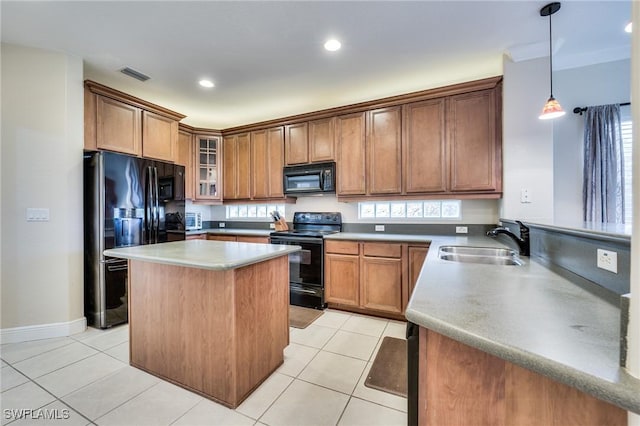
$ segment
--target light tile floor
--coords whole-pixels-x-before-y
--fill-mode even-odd
[[[177,425],[186,426],[209,425],[293,425],[297,426],[310,425],[406,425],[406,399],[366,387],[364,383],[384,336],[404,338],[405,323],[326,309],[324,314],[306,329],[290,329],[290,344],[285,350],[285,363],[273,374],[234,411],[228,408],[129,366],[127,325],[104,331],[90,328],[86,332],[69,337],[0,345],[0,356],[2,360],[0,406],[2,413],[1,424],[22,425]]]

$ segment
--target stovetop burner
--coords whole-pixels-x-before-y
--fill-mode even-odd
[[[293,229],[286,231],[276,231],[269,234],[273,236],[304,237],[321,238],[326,235],[336,233],[341,231],[342,227],[341,212],[326,212],[322,213],[314,212],[295,212],[293,220]]]

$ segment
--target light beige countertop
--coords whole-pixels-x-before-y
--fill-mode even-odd
[[[237,268],[293,253],[300,250],[299,246],[265,244],[198,240],[180,241],[104,250],[106,256],[188,267],[215,270],[224,270]]]
[[[613,295],[604,293],[594,284],[563,270],[549,268],[534,258],[522,257],[523,266],[508,266],[453,262],[440,259],[439,248],[443,245],[502,246],[497,241],[484,236],[464,238],[435,236],[430,239],[431,245],[406,311],[406,316],[409,321],[578,389],[628,410],[640,413],[640,382],[619,365],[620,341],[620,308]]]
[[[435,237],[426,235],[414,234],[401,234],[379,233],[363,233],[341,232],[339,233],[332,234],[325,236],[325,240],[339,240],[362,241],[398,242],[403,243],[416,243],[427,244]]]

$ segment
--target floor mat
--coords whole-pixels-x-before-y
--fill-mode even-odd
[[[366,377],[365,386],[407,398],[407,344],[406,340],[385,336],[374,361],[367,378]]]
[[[316,319],[322,315],[323,311],[314,309],[301,307],[293,305],[290,305],[289,310],[289,324],[291,327],[304,329],[309,325]]]

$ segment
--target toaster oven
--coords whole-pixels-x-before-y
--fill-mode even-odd
[[[197,212],[185,212],[185,230],[198,230],[202,229],[202,214]]]

